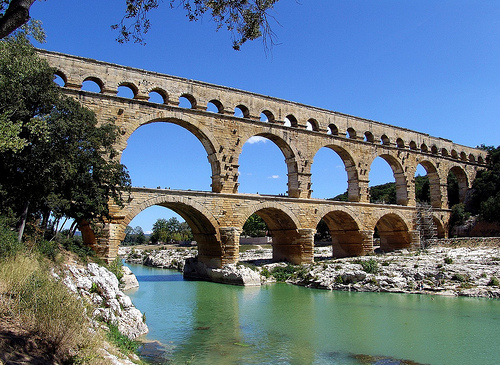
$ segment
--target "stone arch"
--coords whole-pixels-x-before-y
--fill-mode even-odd
[[[345,211],[332,209],[324,213],[321,218],[326,224],[329,230],[332,240],[332,249],[333,257],[339,258],[341,257],[360,256],[366,254],[365,250],[366,238],[360,231],[360,226],[355,217]]]
[[[387,252],[405,248],[410,248],[412,244],[412,237],[409,231],[408,226],[404,219],[397,213],[388,213],[379,218],[374,227],[374,229],[379,236],[380,242],[380,251]]]
[[[318,153],[319,149],[323,147],[328,148],[334,151],[343,161],[348,181],[347,180],[348,188],[347,187],[348,194],[348,201],[352,202],[356,202],[360,201],[361,193],[359,183],[359,179],[358,170],[352,154],[344,148],[338,145],[328,144],[329,145],[322,146],[316,151],[315,155]]]
[[[276,203],[266,202],[250,206],[241,216],[245,218],[240,223],[241,228],[251,214],[257,214],[263,219],[267,226],[272,239],[273,255],[273,261],[286,261],[297,264],[302,262],[302,248],[299,242],[300,236],[298,229],[300,226],[298,220],[293,212],[284,206]]]
[[[399,148],[405,148],[405,144],[402,138],[397,138],[396,142],[396,146]]]
[[[458,159],[458,154],[456,150],[454,149],[452,149],[451,152],[451,157],[455,159]]]
[[[216,107],[216,108],[219,114],[223,114],[224,112],[224,107],[221,101],[220,101],[216,99],[213,99],[208,102],[211,103]]]
[[[309,118],[311,119],[308,119],[307,123],[309,123],[312,129],[312,131],[314,131],[318,132],[319,130],[319,124],[317,120],[313,118]]]
[[[298,122],[295,116],[291,114],[288,114],[286,117],[290,123],[291,127],[295,127],[295,129],[298,125]]]
[[[118,87],[123,86],[129,88],[133,93],[134,98],[136,98],[138,94],[138,88],[134,83],[125,81],[118,84]],[[102,88],[101,89],[102,91]]]
[[[383,134],[381,137],[381,144],[384,145],[390,145],[390,139],[386,136],[388,135]]]
[[[66,87],[67,81],[67,77],[65,73],[59,70],[56,70],[54,74],[54,76],[57,76],[61,78],[63,82],[63,83],[62,87]]]
[[[447,149],[446,148],[442,148],[441,151],[441,155],[445,157],[448,157],[449,155],[449,153]]]
[[[103,93],[104,89],[104,85],[103,81],[99,78],[94,76],[88,76],[90,77],[86,77],[83,81],[82,84],[87,81],[90,81],[95,83],[100,89],[100,93]]]
[[[275,117],[273,113],[271,111],[267,110],[263,110],[261,114],[262,116],[262,114],[267,118],[267,122],[272,123],[276,122],[275,121]],[[262,117],[261,120],[262,122]]]
[[[300,197],[300,188],[298,178],[298,166],[296,158],[296,154],[290,145],[282,138],[273,133],[262,132],[246,138],[245,142],[249,139],[254,136],[258,136],[263,137],[271,141],[279,148],[282,153],[284,157],[285,162],[287,166],[288,176],[288,196],[293,197]],[[237,151],[238,161],[241,154],[244,143],[243,144],[239,143],[239,150]]]
[[[250,113],[249,108],[242,104],[240,104],[235,107],[235,115],[236,113],[236,109],[238,109],[240,110],[242,114],[242,118],[250,118]]]
[[[366,131],[364,134],[365,138],[365,141],[370,143],[374,143],[374,136],[370,131]]]
[[[428,148],[426,144],[424,143],[422,143],[420,147],[421,152],[426,153],[428,152]]]
[[[396,204],[406,206],[408,203],[408,184],[407,179],[402,166],[398,159],[391,155],[387,154],[383,154],[375,157],[380,157],[386,161],[392,169],[395,180],[396,188]]]
[[[123,137],[126,141],[132,134],[132,133],[142,126],[153,123],[163,122],[175,124],[191,132],[201,143],[206,151],[208,160],[211,166],[212,178],[212,192],[219,192],[222,190],[221,163],[218,158],[216,147],[218,145],[214,136],[210,132],[200,128],[198,126],[179,118],[168,117],[164,118],[159,118],[145,121],[138,121],[129,127],[124,133]],[[119,152],[121,153],[126,146],[126,142],[124,148]]]
[[[191,105],[190,109],[196,109],[197,105],[197,101],[195,97],[192,95],[188,93],[184,93],[180,95],[179,99],[182,98],[184,98],[188,100]]]
[[[410,140],[409,147],[412,151],[413,150],[417,150],[417,146],[415,141],[412,140],[411,142]]]
[[[467,174],[463,168],[457,165],[454,166],[448,171],[454,174],[458,182],[459,196],[459,202],[462,202],[461,203],[465,202],[466,195],[469,185],[468,177]]]
[[[472,153],[470,154],[469,155],[468,160],[471,162],[475,162],[475,157]]]
[[[426,170],[429,181],[430,197],[430,203],[433,208],[442,208],[441,180],[437,169],[435,165],[431,162],[427,160],[425,160],[418,163]]]
[[[431,148],[431,153],[435,155],[438,154],[438,149],[436,145],[432,145]]]
[[[479,164],[484,164],[485,163],[483,157],[482,156],[478,156],[478,159],[477,160]]]
[[[200,204],[188,198],[182,196],[160,195],[135,203],[133,199],[128,207],[128,211],[124,219],[117,230],[118,237],[120,241],[124,239],[126,226],[130,223],[135,216],[144,210],[155,205],[164,207],[172,210],[181,216],[190,227],[193,233],[193,237],[198,246],[198,256],[199,260],[215,267],[220,267],[222,264],[223,252],[220,241],[220,236],[218,233],[219,223],[207,209]],[[136,192],[137,196],[140,193]]]
[[[328,130],[327,134],[335,135],[335,136],[339,134],[339,132],[338,127],[334,124],[329,124],[328,126]]]
[[[460,159],[463,161],[467,161],[467,155],[466,153],[462,151],[460,154]]]
[[[357,135],[357,134],[354,128],[350,127],[347,130],[347,132],[346,137],[352,139],[356,139]]]
[[[157,87],[154,88],[148,91],[148,94],[152,92],[154,92],[158,94],[162,97],[163,101],[163,104],[168,104],[168,94],[164,89]]]

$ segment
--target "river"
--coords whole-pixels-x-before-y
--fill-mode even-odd
[[[140,284],[139,289],[127,292],[138,309],[145,313],[150,331],[146,339],[163,343],[160,347],[154,342],[144,347],[143,354],[158,363],[173,364],[365,364],[500,364],[500,300],[422,295],[340,292],[310,289],[284,284],[276,284],[259,287],[243,287],[184,280],[180,272],[127,264],[137,277]]]

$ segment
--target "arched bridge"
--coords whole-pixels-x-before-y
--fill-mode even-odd
[[[451,170],[458,179],[460,200],[464,199],[478,170],[485,166],[485,151],[456,144],[449,140],[382,123],[297,103],[225,87],[69,55],[40,50],[39,54],[54,67],[64,83],[64,92],[94,111],[102,124],[113,119],[123,133],[116,146],[120,156],[127,145],[127,140],[135,130],[144,125],[155,122],[173,123],[185,128],[197,137],[204,147],[211,167],[211,192],[133,188],[129,201],[122,209],[111,205],[112,218],[98,238],[88,227],[81,227],[86,242],[92,243],[100,255],[111,261],[116,256],[119,243],[124,238],[126,225],[139,213],[153,204],[168,207],[183,217],[192,229],[199,247],[199,259],[215,267],[238,260],[240,234],[247,217],[256,212],[266,221],[273,239],[273,255],[276,260],[285,259],[294,263],[311,262],[313,258],[314,234],[317,225],[322,218],[330,229],[335,256],[360,255],[373,251],[373,234],[376,229],[380,236],[381,248],[387,250],[417,245],[419,241],[416,219],[415,174],[418,165],[423,166],[429,178],[433,219],[441,236],[446,235],[449,218],[447,202],[447,177]],[[286,196],[271,196],[238,193],[239,157],[245,142],[253,136],[262,136],[274,142],[283,153],[288,172],[288,190]],[[315,154],[324,146],[337,153],[344,163],[348,181],[348,202],[312,199],[311,168]],[[370,166],[376,157],[382,157],[392,169],[396,183],[397,205],[370,204],[368,180]],[[99,85],[100,92],[82,91],[82,83],[89,80]],[[116,96],[119,86],[131,88],[133,99]],[[162,103],[148,102],[151,91],[162,95]],[[189,99],[190,108],[179,107],[179,98]]]

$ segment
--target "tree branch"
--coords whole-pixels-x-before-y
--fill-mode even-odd
[[[29,12],[31,5],[37,0],[12,0],[9,5],[2,17],[0,19],[0,39],[4,38],[23,25],[30,19]]]

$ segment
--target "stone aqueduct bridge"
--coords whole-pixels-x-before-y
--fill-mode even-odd
[[[64,92],[96,112],[99,123],[114,120],[121,130],[122,135],[116,147],[121,155],[131,134],[142,125],[155,122],[174,123],[190,131],[200,140],[206,151],[212,174],[211,192],[133,188],[125,207],[110,206],[112,217],[98,237],[87,227],[81,227],[86,242],[91,243],[100,255],[109,260],[115,258],[126,227],[137,214],[154,204],[170,208],[182,216],[191,227],[199,249],[199,259],[213,267],[237,261],[239,253],[239,237],[244,223],[251,214],[258,213],[267,223],[273,239],[273,257],[278,260],[285,259],[293,263],[307,263],[313,260],[314,236],[317,225],[322,218],[330,229],[335,256],[362,255],[373,250],[373,232],[378,229],[382,249],[389,250],[418,244],[420,239],[417,225],[414,177],[418,164],[425,168],[429,177],[433,215],[440,236],[446,236],[449,217],[447,202],[447,176],[451,170],[459,181],[460,197],[462,201],[478,170],[485,165],[485,151],[458,145],[448,140],[377,122],[297,103],[225,87],[68,55],[40,50],[39,54],[53,66],[64,82]],[[251,136],[262,136],[274,142],[283,153],[288,172],[288,191],[286,196],[271,196],[238,193],[238,160],[244,144]],[[344,162],[348,180],[348,203],[311,198],[311,166],[315,155],[324,146],[336,152]],[[368,183],[369,169],[375,157],[382,157],[391,167],[396,181],[397,205],[370,204]],[[80,90],[86,80],[94,81],[101,88],[99,93]],[[135,93],[132,99],[117,96],[118,86],[127,86]],[[163,103],[148,102],[149,93],[155,91],[163,97]],[[178,107],[181,96],[189,100],[191,108]],[[217,113],[206,111],[209,103],[217,108]],[[235,107],[241,111],[242,117],[235,116]]]

